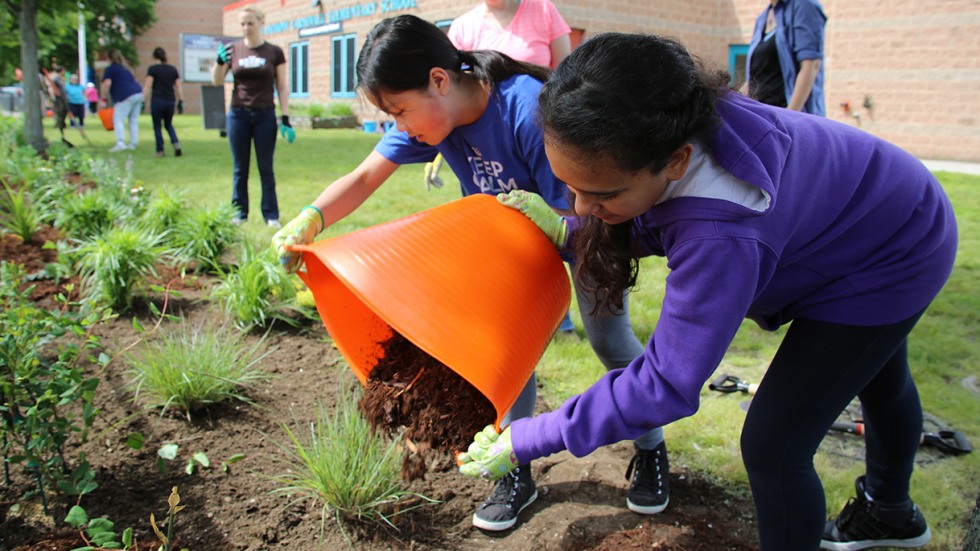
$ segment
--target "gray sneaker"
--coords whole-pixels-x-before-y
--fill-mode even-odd
[[[669,502],[669,464],[665,443],[661,442],[654,450],[642,450],[634,444],[635,452],[626,472],[626,479],[631,481],[627,499],[627,506],[629,510],[641,514],[649,515],[656,514],[664,510]]]
[[[491,495],[477,510],[473,515],[472,524],[478,528],[489,531],[501,531],[506,530],[514,526],[521,511],[536,500],[538,493],[531,477],[530,465],[522,465],[498,481]]]

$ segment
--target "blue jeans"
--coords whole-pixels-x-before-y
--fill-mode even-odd
[[[151,101],[151,115],[156,145],[156,152],[160,152],[164,151],[164,145],[162,131],[162,127],[165,127],[169,135],[170,140],[175,149],[179,149],[179,143],[172,121],[174,115],[175,105],[174,101],[152,98]]]
[[[251,146],[254,141],[258,169],[260,174],[262,195],[261,210],[265,220],[278,220],[279,214],[273,165],[273,158],[278,130],[274,108],[254,110],[233,106],[228,113],[226,120],[226,127],[234,165],[232,199],[232,204],[238,208],[240,219],[247,219],[249,211],[248,186]]]
[[[604,310],[593,316],[595,300],[591,293],[581,288],[573,276],[576,289],[576,297],[586,334],[594,351],[607,370],[619,369],[627,366],[636,358],[642,355],[645,349],[634,333],[629,319],[628,296],[624,295],[622,312],[611,313]],[[509,425],[513,420],[533,415],[536,398],[536,378],[533,374],[502,422],[502,426]],[[636,439],[635,444],[641,449],[650,450],[655,448],[664,440],[663,429],[658,427]]]

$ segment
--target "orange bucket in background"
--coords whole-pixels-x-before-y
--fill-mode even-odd
[[[114,107],[106,107],[108,108],[99,109],[97,113],[100,119],[105,130],[110,131],[114,129],[113,117],[114,111]]]
[[[568,309],[571,291],[565,266],[549,239],[522,213],[499,204],[492,195],[472,195],[403,218],[294,248],[302,253],[307,271],[298,273],[313,294],[320,315],[331,338],[363,385],[383,354],[380,343],[391,337],[393,329],[468,381],[492,402],[497,414],[496,427],[518,397]]]

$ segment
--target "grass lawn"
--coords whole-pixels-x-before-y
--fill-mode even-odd
[[[980,219],[980,177],[939,172],[939,177],[952,199],[959,221],[960,251],[952,277],[910,338],[910,358],[925,410],[964,433],[974,446],[980,443],[980,397],[962,383],[968,377],[980,378]],[[74,130],[68,130],[68,138],[98,156],[111,156],[124,164],[131,154],[134,177],[148,187],[183,191],[196,204],[211,205],[230,200],[232,164],[228,144],[215,130],[203,131],[200,116],[177,116],[174,121],[185,155],[175,159],[168,143],[166,158],[155,157],[149,115],[141,118],[140,143],[137,151],[109,154],[115,135],[99,128],[97,119],[89,118],[91,146],[85,145]],[[354,130],[299,130],[294,144],[278,143],[275,162],[281,219],[284,224],[333,180],[355,167],[381,136]],[[718,394],[705,388],[700,412],[666,428],[672,461],[704,472],[733,487],[747,488],[747,478],[739,456],[738,441],[744,414],[737,405],[744,397]],[[980,485],[980,452],[958,457],[950,457],[918,466],[912,481],[912,496],[926,515],[934,534],[929,549],[959,549]],[[441,170],[446,187],[426,192],[421,165],[403,167],[358,211],[326,231],[325,236],[337,235],[409,214],[459,197],[458,185],[447,166]],[[552,408],[589,385],[604,372],[585,339],[578,320],[578,337],[558,337],[542,359],[538,371],[543,389],[540,397]],[[752,382],[760,381],[781,337],[781,332],[768,333],[745,321],[719,370]],[[642,262],[639,285],[630,302],[635,331],[645,340],[653,331],[658,317],[666,269],[662,259],[648,258]],[[864,471],[863,462],[821,452],[815,460],[826,489],[828,513],[834,515],[853,493],[853,479]],[[257,240],[267,241],[274,231],[261,224],[259,178],[253,162],[250,184],[251,212],[245,231]],[[44,122],[49,139],[56,136],[49,119]],[[579,320],[573,300],[573,318]]]

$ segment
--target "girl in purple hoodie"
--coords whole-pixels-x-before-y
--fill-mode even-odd
[[[578,218],[560,218],[529,191],[513,191],[499,199],[529,216],[576,265],[577,275],[599,299],[598,307],[618,307],[623,291],[635,285],[639,257],[665,256],[669,270],[660,318],[643,354],[625,368],[610,372],[582,394],[571,398],[556,411],[515,421],[500,434],[484,430],[461,458],[463,474],[495,479],[518,465],[564,450],[579,456],[695,413],[701,389],[718,365],[746,316],[770,331],[786,323],[790,326],[758,389],[742,430],[741,448],[756,506],[762,549],[861,549],[877,546],[918,547],[930,540],[930,531],[908,492],[922,428],[922,410],[907,360],[907,336],[951,273],[957,244],[955,221],[950,203],[934,176],[913,156],[865,132],[822,118],[767,106],[726,90],[727,75],[709,75],[678,42],[654,36],[608,33],[587,41],[559,66],[542,89],[539,101],[546,153],[555,174],[569,186]],[[856,496],[838,517],[827,522],[825,497],[812,458],[828,429],[855,396],[860,398],[867,431],[866,473],[856,481]]]

